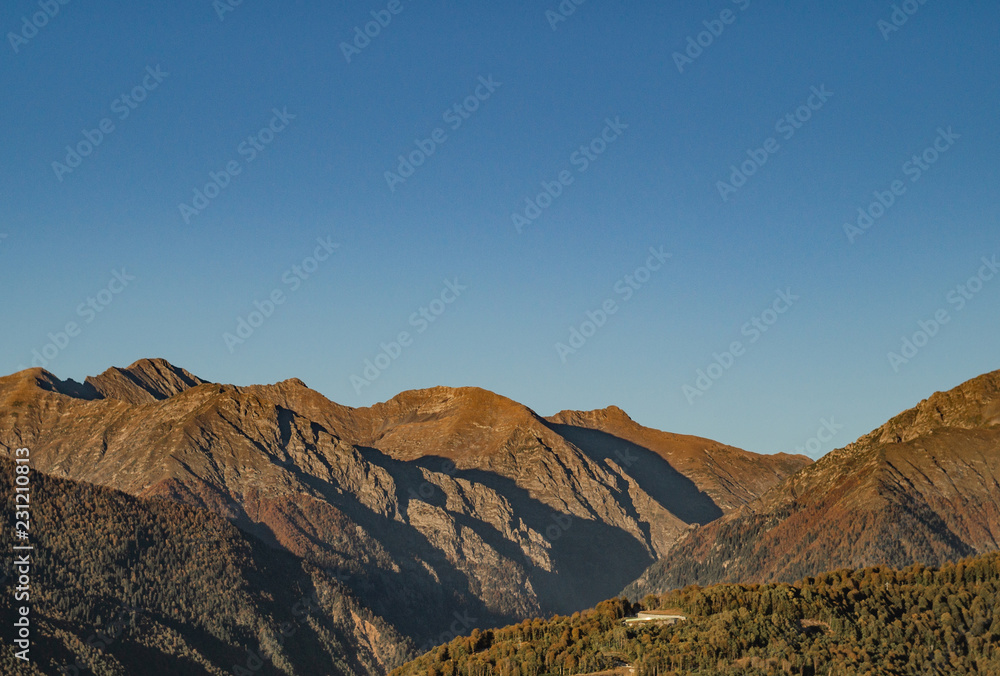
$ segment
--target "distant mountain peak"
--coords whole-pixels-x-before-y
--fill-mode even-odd
[[[783,480],[746,506],[686,535],[671,551],[672,557],[656,563],[627,590],[637,597],[656,589],[678,588],[691,583],[788,581],[825,570],[862,565],[885,564],[901,567],[916,562],[929,565],[997,548],[1000,541],[1000,379],[1000,370],[979,376],[945,392],[937,392],[866,435]]]
[[[481,387],[437,387],[405,391],[384,402],[356,411],[358,419],[368,422],[366,443],[379,442],[408,459],[432,452],[455,456],[486,458],[502,448],[516,430],[534,430],[539,433],[545,429],[545,423],[531,408]]]
[[[27,384],[29,383],[42,389],[53,391],[57,391],[61,382],[55,375],[43,368],[37,367],[32,367],[4,377],[3,379]]]
[[[97,399],[101,396],[90,387],[70,379],[64,381],[45,369],[38,367],[34,367],[0,378],[0,382],[16,383],[15,387],[20,391],[25,392],[33,390],[39,390],[56,393],[80,399]]]
[[[979,376],[963,383],[949,391],[935,393],[912,408],[899,414],[864,438],[880,443],[897,443],[909,441],[941,428],[973,429],[1000,426],[1000,370]]]
[[[399,408],[427,413],[436,412],[446,412],[455,416],[495,417],[501,414],[516,414],[537,416],[531,409],[515,401],[486,389],[472,386],[455,387],[443,386],[437,386],[429,388],[405,391],[381,404],[376,404],[373,408]]]
[[[599,423],[637,424],[625,411],[616,405],[611,405],[604,408],[586,411],[572,410],[564,410],[550,417],[549,421],[565,424],[571,424],[592,427]]]
[[[604,413],[610,416],[620,417],[624,417],[625,419],[632,420],[630,416],[622,409],[616,405],[611,405],[599,410],[599,412]]]
[[[280,387],[284,386],[293,387],[299,388],[310,389],[307,384],[300,379],[293,377],[276,383],[276,387]]]
[[[207,382],[185,370],[174,365],[162,358],[140,359],[124,369],[116,367],[110,368],[98,376],[86,378],[84,386],[91,389],[101,398],[119,400],[134,404],[151,403],[169,398],[179,393]]]

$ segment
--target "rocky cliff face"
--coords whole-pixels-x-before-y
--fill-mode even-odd
[[[689,523],[706,523],[756,498],[788,476],[812,463],[806,456],[781,453],[764,456],[696,437],[670,433],[644,427],[636,423],[620,408],[612,406],[598,411],[563,411],[548,419],[559,433],[582,448],[606,457],[622,453],[634,458],[648,452],[653,462],[647,463],[662,469],[668,467],[676,473],[672,476],[642,474],[645,484],[660,487],[662,499],[675,501],[672,511],[685,514]],[[678,484],[680,477],[686,478],[699,495],[686,495]],[[655,463],[654,456],[667,462]]]
[[[182,369],[176,367],[161,358],[137,362],[127,369],[113,367],[98,376],[86,378],[84,385],[92,390],[97,397],[104,399],[114,399],[137,404],[149,403],[166,399],[174,395],[206,382]]]
[[[635,597],[692,583],[788,581],[830,569],[887,564],[900,567],[916,562],[935,565],[960,557],[1000,549],[1000,370],[971,380],[948,392],[937,393],[847,447],[837,450],[788,478],[747,505],[689,534],[672,549],[669,558],[656,563],[626,591]]]
[[[516,402],[478,388],[436,388],[405,393],[370,408],[354,409],[334,404],[295,379],[268,386],[238,387],[208,383],[161,360],[143,360],[125,369],[112,369],[80,385],[34,368],[0,380],[0,449],[30,446],[35,468],[55,476],[91,482],[143,497],[161,496],[221,514],[260,540],[340,575],[353,595],[417,643],[447,638],[447,634],[554,612],[572,612],[612,595],[668,551],[693,524],[705,523],[749,501],[809,461],[803,457],[757,455],[698,438],[666,434],[638,426],[619,410],[564,412],[547,420]]]

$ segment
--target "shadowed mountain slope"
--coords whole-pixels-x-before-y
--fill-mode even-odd
[[[358,602],[337,575],[285,553],[272,550],[216,515],[163,499],[143,499],[94,485],[63,480],[31,472],[31,639],[30,666],[16,660],[8,647],[0,660],[0,674],[141,674],[151,676],[245,673],[276,674],[333,674],[355,676],[384,672],[414,654],[412,644]],[[4,574],[0,610],[7,619],[14,610],[14,578]],[[13,494],[13,461],[0,457],[0,491]],[[13,545],[11,528],[0,531],[0,545],[9,553]]]
[[[672,549],[669,557],[652,565],[627,591],[632,598],[692,583],[707,584],[723,581],[786,581],[836,568],[886,564],[896,566],[918,563],[936,565],[968,555],[1000,549],[1000,371],[975,378],[948,392],[938,392],[848,446],[833,452],[788,478],[752,502],[687,535]]]
[[[625,455],[630,458],[650,453],[666,461],[667,465],[648,463],[647,468],[662,471],[653,475],[642,473],[643,484],[655,488],[663,499],[675,503],[678,515],[683,511],[690,513],[686,521],[704,524],[760,495],[786,477],[811,463],[806,456],[781,453],[764,456],[694,436],[669,433],[639,425],[618,407],[612,406],[605,409],[587,412],[563,411],[547,419],[562,436],[592,454],[602,457]],[[671,470],[673,475],[685,477],[698,492],[679,482],[671,475],[662,475],[664,468]]]
[[[521,404],[478,388],[435,388],[405,393],[369,408],[354,409],[333,403],[295,379],[264,386],[239,387],[208,383],[161,360],[143,360],[125,369],[112,369],[79,385],[35,368],[0,379],[0,451],[29,446],[35,468],[53,475],[108,486],[140,497],[161,496],[221,514],[261,541],[325,569],[337,570],[358,600],[415,642],[436,641],[455,628],[456,612],[469,625],[490,626],[535,615],[581,609],[617,592],[668,551],[693,523],[707,521],[745,502],[808,459],[755,455],[702,439],[667,435],[654,439],[654,431],[622,423],[548,421]]]

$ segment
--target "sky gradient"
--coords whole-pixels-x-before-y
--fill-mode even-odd
[[[415,387],[477,385],[516,399],[542,414],[619,405],[645,426],[705,436],[761,453],[803,449],[829,421],[839,431],[808,447],[814,457],[846,444],[928,395],[1000,366],[996,351],[1000,282],[989,265],[1000,252],[997,191],[1000,162],[1000,7],[986,3],[913,2],[894,16],[892,3],[774,3],[720,0],[688,6],[586,2],[556,19],[560,3],[376,2],[337,6],[308,2],[243,2],[226,11],[208,0],[122,4],[71,2],[43,21],[38,1],[14,0],[2,17],[3,159],[0,168],[0,255],[5,327],[0,336],[0,373],[42,363],[60,378],[82,378],[145,357],[163,357],[209,380],[246,385],[297,377],[338,403],[363,407]],[[904,336],[922,344],[904,352]]]

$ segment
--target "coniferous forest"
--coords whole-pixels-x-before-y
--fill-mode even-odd
[[[406,642],[368,610],[358,605],[332,572],[261,544],[215,514],[159,498],[143,499],[86,483],[67,481],[32,473],[32,571],[30,581],[32,660],[28,665],[15,659],[11,650],[1,652],[0,674],[194,675],[337,674],[359,676],[400,664],[409,655],[395,647]],[[0,613],[11,619],[16,576],[4,569]],[[0,489],[10,495],[13,462],[0,457]],[[0,546],[11,552],[11,528],[0,529]],[[375,628],[359,639],[358,626]]]
[[[991,554],[935,568],[912,566],[899,571],[881,567],[858,570],[839,570],[791,584],[692,586],[660,596],[650,595],[636,605],[623,598],[609,600],[588,611],[546,620],[535,620],[459,638],[394,671],[392,676],[527,676],[587,674],[631,666],[636,676],[666,676],[685,674],[777,675],[782,674],[823,675],[1000,674],[1000,554]],[[674,625],[623,625],[623,618],[638,611],[671,608],[688,620]]]

